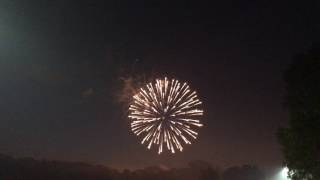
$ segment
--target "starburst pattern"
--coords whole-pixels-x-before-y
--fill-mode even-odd
[[[163,151],[165,145],[172,154],[177,150],[183,151],[183,144],[191,144],[190,138],[197,139],[198,133],[193,129],[204,126],[200,122],[200,118],[203,114],[203,110],[196,108],[203,103],[198,98],[196,91],[191,91],[189,85],[186,83],[181,84],[178,80],[172,79],[171,81],[166,78],[162,79],[156,79],[154,83],[149,83],[144,87],[139,89],[138,93],[133,96],[133,100],[129,108],[129,118],[132,119],[131,126],[132,131],[138,136],[143,136],[141,143],[142,144],[146,143],[149,150],[154,143],[158,148],[158,152],[160,155]]]

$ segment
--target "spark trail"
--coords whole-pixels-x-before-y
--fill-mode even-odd
[[[153,145],[158,146],[158,153],[161,154],[165,147],[172,153],[176,153],[176,150],[183,151],[183,144],[191,144],[190,138],[196,139],[198,134],[195,129],[203,126],[200,121],[200,118],[203,114],[203,110],[197,108],[202,104],[197,95],[196,91],[192,91],[187,83],[181,83],[177,80],[173,79],[171,81],[166,78],[162,79],[156,79],[154,83],[149,83],[144,87],[139,89],[138,93],[133,96],[133,100],[129,108],[129,113],[128,117],[132,119],[131,126],[132,131],[138,136],[143,136],[141,143],[146,144],[149,150]]]

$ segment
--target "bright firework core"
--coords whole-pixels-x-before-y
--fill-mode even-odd
[[[200,118],[203,114],[203,110],[196,108],[203,103],[199,100],[195,91],[191,91],[187,83],[181,84],[178,80],[172,79],[171,81],[166,78],[162,79],[156,79],[155,83],[149,83],[144,87],[139,89],[138,93],[133,96],[133,101],[129,108],[129,118],[132,119],[131,126],[132,131],[138,136],[142,134],[143,138],[141,144],[147,143],[148,150],[152,147],[152,143],[158,145],[158,152],[159,154],[163,152],[163,146],[166,146],[171,153],[175,153],[175,150],[183,151],[182,142],[186,144],[191,144],[190,138],[196,139],[198,134],[193,128],[204,126],[200,122]]]

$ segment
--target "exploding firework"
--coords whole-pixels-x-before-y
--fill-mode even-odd
[[[198,98],[196,91],[191,91],[187,83],[181,83],[177,80],[173,79],[171,81],[166,78],[162,79],[158,79],[153,83],[149,83],[144,87],[139,89],[139,91],[133,96],[133,100],[129,108],[129,118],[132,119],[131,126],[132,131],[138,136],[143,136],[141,143],[142,144],[146,143],[149,150],[154,143],[158,148],[158,152],[159,154],[163,152],[163,146],[166,146],[168,150],[173,153],[177,150],[183,151],[183,143],[187,144],[191,144],[190,138],[196,139],[198,134],[194,129],[195,128],[204,126],[200,122],[200,118],[203,114],[203,110],[196,108],[203,103]]]

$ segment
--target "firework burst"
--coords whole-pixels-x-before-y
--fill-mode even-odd
[[[198,134],[194,129],[195,128],[204,126],[200,122],[200,118],[203,114],[203,110],[196,108],[203,103],[199,100],[195,91],[191,91],[187,83],[181,84],[178,80],[172,79],[171,81],[166,78],[162,79],[158,79],[153,83],[149,83],[144,87],[139,89],[139,91],[133,96],[133,100],[129,108],[129,118],[132,119],[131,126],[132,131],[138,136],[143,136],[141,143],[142,144],[146,143],[149,150],[154,143],[158,148],[158,154],[162,153],[165,146],[173,154],[177,150],[183,151],[183,144],[191,144],[190,138],[196,139]]]

